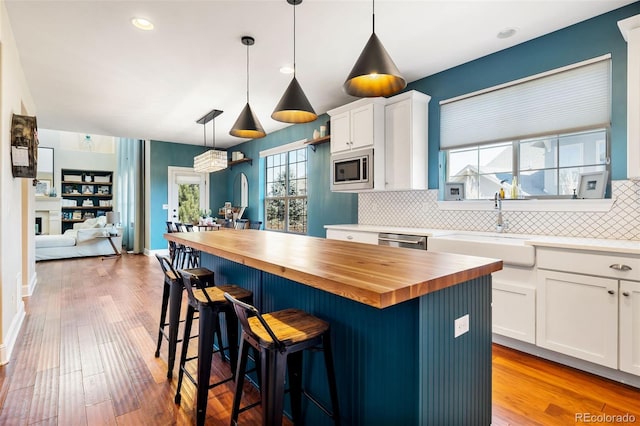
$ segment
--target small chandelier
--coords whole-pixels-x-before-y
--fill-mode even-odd
[[[195,122],[203,125],[204,133],[204,145],[206,149],[206,123],[213,120],[213,149],[206,151],[199,155],[194,157],[194,171],[200,173],[209,173],[219,171],[227,168],[227,152],[225,151],[215,149],[215,123],[214,119],[224,111],[213,109]]]

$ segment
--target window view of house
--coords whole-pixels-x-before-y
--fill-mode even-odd
[[[530,139],[492,144],[485,144],[447,151],[447,181],[465,183],[466,199],[484,199],[491,198],[502,188],[510,195],[514,177],[519,197],[571,197],[578,186],[580,174],[606,170],[607,164],[607,129],[599,129],[591,131],[558,135],[552,135]]]

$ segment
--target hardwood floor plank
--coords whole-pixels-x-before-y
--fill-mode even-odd
[[[167,364],[160,358],[155,358],[154,353],[155,353],[156,343],[151,338],[148,332],[144,327],[140,326],[132,329],[129,332],[130,340],[136,349],[138,353],[142,354],[142,358],[151,375],[156,383],[161,383],[167,380]]]
[[[40,371],[36,374],[36,379],[33,390],[32,400],[30,408],[29,424],[34,423],[58,416],[58,397],[60,373],[58,368],[53,368],[48,370]]]
[[[89,376],[83,374],[83,383],[85,399],[85,403],[88,405],[98,404],[110,399],[105,373],[100,373]]]
[[[59,394],[58,403],[58,421],[59,425],[64,425],[83,426],[87,424],[82,374],[80,371],[77,371],[60,376]]]
[[[82,366],[80,348],[78,334],[78,330],[75,324],[71,321],[67,321],[66,324],[62,325],[60,336],[60,352],[59,356],[60,370],[60,374],[62,375],[81,370]]]
[[[25,425],[28,423],[30,407],[33,397],[33,386],[19,388],[8,393],[1,411],[0,412],[0,424],[16,426],[21,425]]]
[[[120,322],[123,321],[118,308],[115,303],[111,295],[105,295],[98,298],[99,303],[102,313],[103,317],[110,323]]]
[[[86,406],[87,421],[89,425],[94,426],[110,426],[117,425],[114,408],[113,409],[112,401],[108,400],[101,403]]]
[[[105,373],[107,385],[116,415],[117,416],[139,409],[140,405],[136,394],[132,388],[128,373],[120,355],[122,349],[116,342],[108,342],[100,345],[100,351]]]
[[[79,326],[77,329],[80,352],[82,371],[85,376],[91,376],[100,373],[104,371],[100,354],[93,329],[91,326]]]

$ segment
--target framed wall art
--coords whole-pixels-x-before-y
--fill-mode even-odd
[[[606,188],[608,172],[606,171],[599,171],[597,172],[582,173],[579,179],[578,192],[577,194],[578,198],[597,199],[604,198]]]
[[[445,185],[444,201],[459,201],[465,199],[465,184],[461,182],[446,182]]]

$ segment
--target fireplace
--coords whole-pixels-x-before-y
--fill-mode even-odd
[[[45,234],[57,235],[61,233],[61,199],[54,197],[36,197],[35,208],[35,228],[36,235]]]

